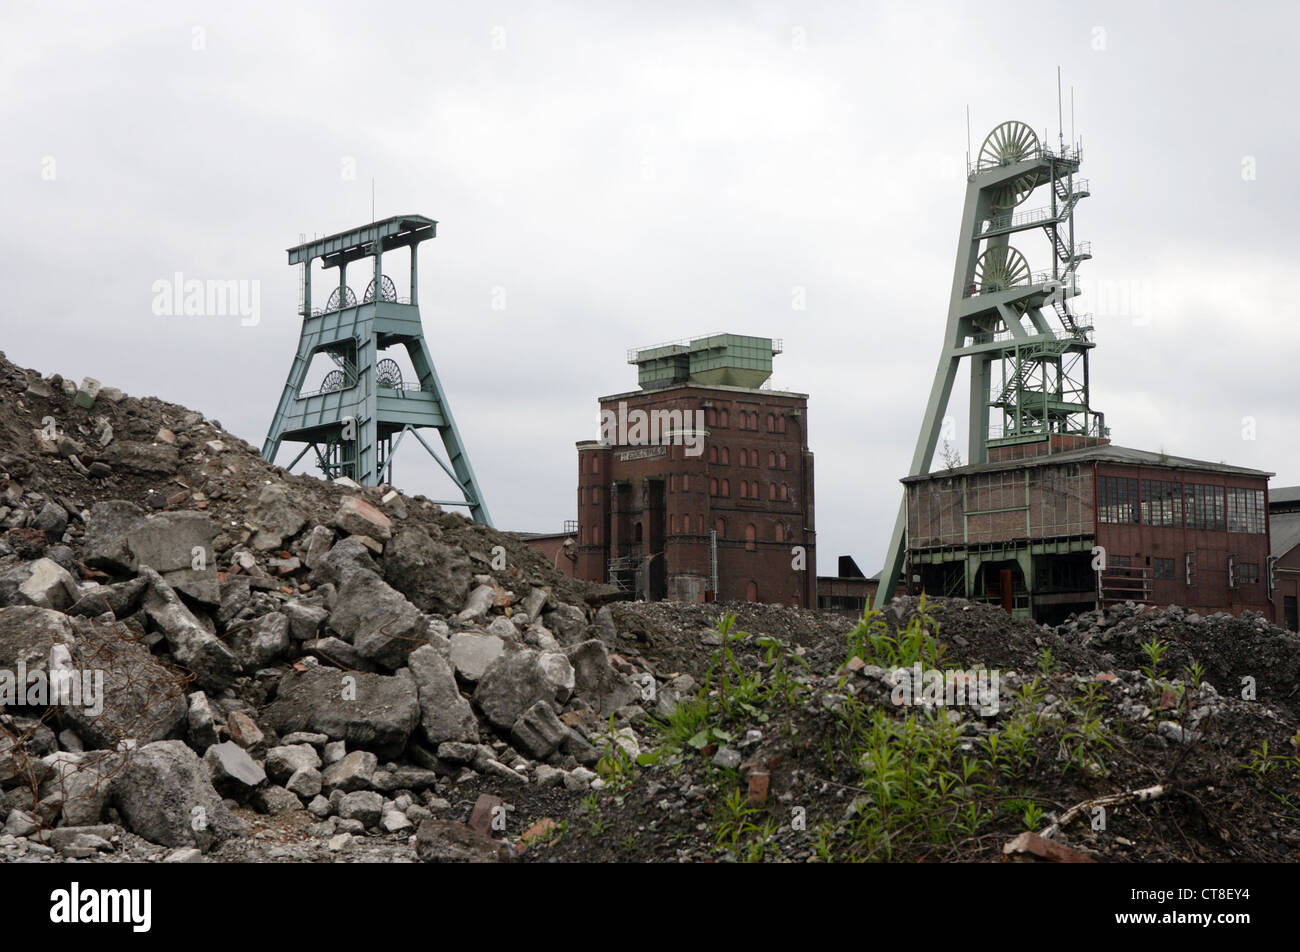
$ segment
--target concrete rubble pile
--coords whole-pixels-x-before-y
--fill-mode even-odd
[[[608,611],[509,537],[391,489],[289,476],[202,415],[152,399],[136,400],[91,380],[83,385],[18,369],[0,357],[0,666],[10,689],[0,699],[0,858],[97,857],[143,839],[146,858],[192,861],[251,830],[258,816],[302,815],[312,835],[339,852],[369,837],[403,837],[422,859],[495,860],[512,857],[516,847],[490,825],[457,823],[448,813],[459,784],[488,778],[498,787],[542,785],[578,798],[601,782],[595,769],[614,729],[621,743],[636,748],[636,723],[672,707],[673,690],[657,691],[657,678],[610,651],[615,631]]]

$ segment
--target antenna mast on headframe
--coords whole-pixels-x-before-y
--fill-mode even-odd
[[[1064,153],[1063,124],[1061,87],[1061,69],[1059,64],[1057,68],[1058,102],[1058,142],[1062,153]]]

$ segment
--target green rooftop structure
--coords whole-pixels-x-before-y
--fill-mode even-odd
[[[306,444],[289,465],[289,469],[311,450],[326,478],[348,477],[365,486],[392,481],[392,456],[408,434],[418,441],[461,491],[463,499],[433,500],[444,505],[468,507],[473,520],[491,525],[490,517],[425,340],[418,305],[417,245],[436,236],[437,221],[418,215],[401,215],[288,248],[289,264],[302,264],[301,332],[298,347],[263,447],[263,458],[273,463],[283,441]],[[401,248],[409,248],[409,298],[399,298],[393,280],[383,273],[383,255]],[[338,268],[338,280],[323,308],[312,308],[312,264],[319,258],[326,269]],[[369,282],[360,302],[347,283],[348,264],[368,258]],[[324,355],[334,366],[315,391],[304,391],[309,367],[316,356]],[[404,381],[398,362],[381,354],[394,346],[404,350],[417,379]],[[437,431],[446,454],[445,461],[421,434],[421,428]]]
[[[628,363],[638,366],[638,383],[644,389],[655,389],[688,382],[709,386],[732,386],[757,390],[770,378],[772,371],[772,358],[782,352],[782,341],[778,339],[722,333],[713,333],[700,337],[635,349],[628,352]]]

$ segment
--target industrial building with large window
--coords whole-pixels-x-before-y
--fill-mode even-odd
[[[817,604],[812,454],[807,445],[807,394],[765,389],[780,342],[766,338],[727,334],[712,335],[630,352],[628,362],[638,367],[639,390],[601,397],[602,439],[578,443],[578,509],[575,575],[582,579],[616,585],[631,597],[646,599],[756,601],[812,606]]]
[[[1267,472],[1101,444],[1093,446],[905,478],[909,558],[913,578],[928,592],[996,602],[1015,615],[1056,624],[1070,613],[1127,600],[1154,605],[1179,604],[1201,612],[1254,610],[1270,613]]]

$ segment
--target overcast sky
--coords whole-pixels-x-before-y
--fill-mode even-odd
[[[575,515],[576,441],[597,437],[597,396],[635,388],[627,348],[718,330],[783,338],[773,383],[809,394],[809,440],[816,457],[819,569],[850,552],[869,575],[880,567],[942,340],[963,196],[967,105],[975,148],[999,121],[1019,118],[1056,140],[1056,66],[1065,78],[1065,137],[1070,138],[1070,85],[1092,193],[1076,215],[1077,236],[1094,244],[1080,277],[1097,289],[1077,303],[1097,316],[1091,392],[1119,444],[1276,471],[1275,486],[1300,483],[1296,362],[1300,346],[1295,267],[1300,199],[1294,44],[1300,17],[1290,4],[1027,4],[723,3],[38,4],[0,3],[0,254],[0,346],[14,362],[196,407],[260,447],[297,344],[298,269],[286,265],[286,247],[371,220],[371,179],[377,218],[416,212],[439,220],[438,237],[420,253],[424,329],[497,527],[552,532]],[[155,315],[154,284],[177,274],[258,283],[261,320]],[[410,445],[395,459],[401,488],[436,496],[444,491]],[[1046,240],[1031,234],[1016,242],[1036,270],[1051,265]],[[965,455],[963,380],[950,410]],[[393,272],[404,293],[405,255]]]

